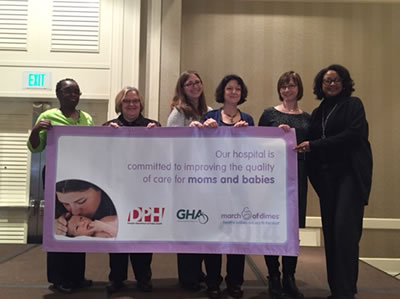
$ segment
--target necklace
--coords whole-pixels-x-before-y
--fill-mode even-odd
[[[282,104],[282,106],[284,109],[285,110],[288,112],[295,112],[299,110],[299,108],[298,107],[292,108],[294,109],[290,109],[286,107],[284,107],[286,106]]]
[[[234,123],[234,118],[238,115],[239,111],[239,110],[238,108],[234,115],[227,114],[224,110],[222,110],[224,114],[225,115],[229,118],[231,123]]]
[[[325,118],[325,110],[323,106],[322,111],[322,139],[325,139],[326,137],[325,133],[326,129],[326,125],[328,121],[329,118],[336,108],[337,106],[337,104],[335,104],[333,108],[331,110]]]

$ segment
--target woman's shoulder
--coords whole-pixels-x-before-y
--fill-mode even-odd
[[[264,109],[263,114],[269,115],[277,112],[278,110],[274,107],[268,107]]]
[[[168,117],[167,123],[167,127],[182,126],[184,126],[185,118],[184,112],[180,110],[176,107],[174,107],[171,111]]]
[[[79,123],[83,124],[87,124],[92,125],[94,124],[92,116],[88,113],[84,111],[80,110],[79,113],[80,111],[80,118]]]

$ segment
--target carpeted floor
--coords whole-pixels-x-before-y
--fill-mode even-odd
[[[92,253],[87,254],[86,277],[94,281],[93,287],[70,295],[54,293],[48,289],[45,268],[46,256],[39,245],[0,245],[0,299],[34,299],[38,298],[49,299],[67,298],[86,299],[118,298],[122,299],[151,298],[189,298],[194,299],[207,298],[205,289],[195,293],[188,292],[179,288],[177,280],[176,254],[154,254],[152,267],[154,289],[153,293],[141,293],[136,289],[131,268],[129,272],[128,288],[121,292],[109,297],[105,291],[108,274],[108,254]],[[324,254],[322,248],[308,247],[302,247],[296,274],[298,285],[308,299],[325,299],[329,294],[326,278]],[[400,281],[367,264],[360,262],[359,289],[358,299],[400,299]],[[247,256],[246,261],[244,292],[244,298],[259,299],[268,297],[266,278],[266,269],[263,256]],[[230,298],[225,294],[223,298]]]

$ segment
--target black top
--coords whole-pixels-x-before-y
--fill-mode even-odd
[[[143,117],[142,114],[139,114],[138,118],[132,122],[125,120],[121,114],[118,118],[111,120],[110,120],[103,124],[103,126],[107,126],[112,122],[117,123],[119,127],[120,126],[141,126],[145,127],[150,123],[156,123],[156,125],[160,127],[161,125],[159,122],[146,118]]]
[[[369,131],[364,108],[360,99],[356,97],[334,97],[323,100],[319,107],[314,110],[311,116],[311,122],[309,134],[310,148],[309,158],[311,172],[324,167],[336,172],[348,171],[352,171],[355,176],[360,194],[367,204],[370,191],[372,179],[372,154],[368,137]]]
[[[295,129],[296,133],[296,139],[298,144],[306,140],[307,140],[309,125],[310,127],[311,117],[308,113],[304,112],[300,114],[291,114],[282,112],[272,107],[265,109],[259,120],[258,126],[268,126],[277,127],[282,124],[286,124]]]

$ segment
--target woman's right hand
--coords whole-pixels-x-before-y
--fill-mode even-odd
[[[204,121],[203,125],[206,127],[211,128],[218,128],[218,124],[217,121],[212,118],[209,118],[205,121]]]
[[[67,213],[65,214],[60,216],[59,218],[55,219],[54,228],[56,234],[59,235],[66,235],[68,230],[67,226],[68,222],[66,219],[67,215]]]
[[[42,119],[33,127],[32,131],[38,132],[38,133],[43,130],[47,130],[52,127],[51,122],[51,121],[47,119]]]

